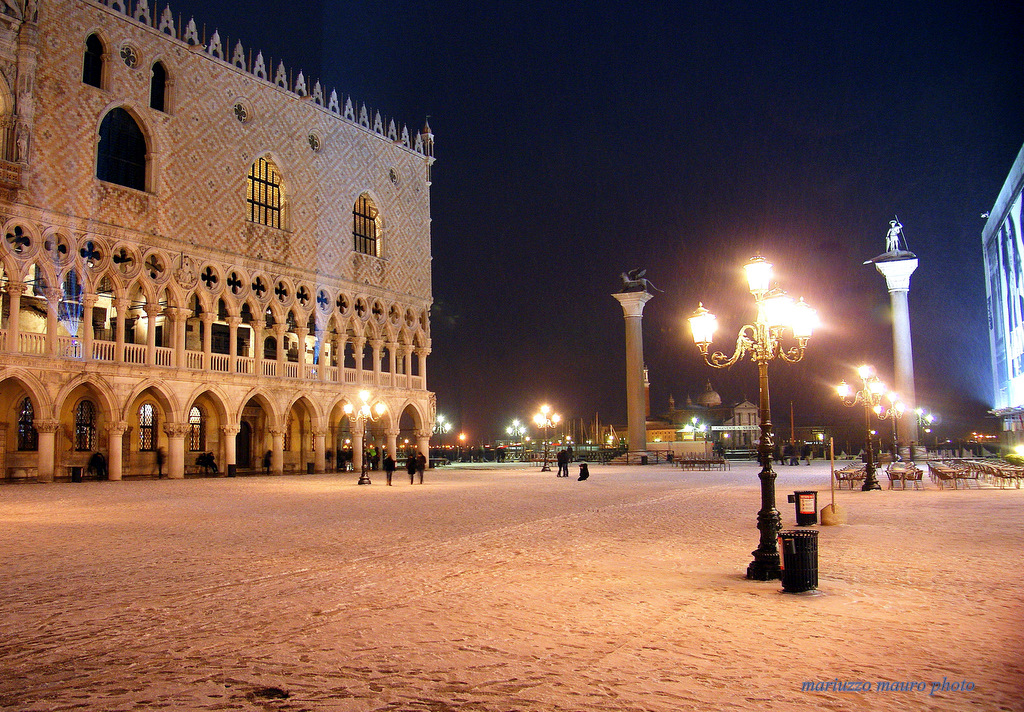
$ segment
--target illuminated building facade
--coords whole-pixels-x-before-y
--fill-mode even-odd
[[[267,66],[262,53],[223,45],[218,33],[202,38],[191,19],[183,28],[166,6],[159,15],[148,0],[5,0],[0,12],[0,479],[54,480],[71,476],[100,452],[110,478],[158,474],[182,478],[208,452],[223,472],[249,468],[277,472],[322,472],[335,467],[337,451],[373,443],[395,453],[399,434],[425,453],[434,420],[434,395],[427,390],[426,358],[430,351],[431,262],[429,192],[434,138],[428,127],[416,133],[279,65]],[[344,406],[358,404],[361,390],[385,408],[374,420],[347,417]]]
[[[1022,218],[1022,191],[1024,187],[1024,147],[1015,159],[1009,174],[989,215],[982,236],[986,283],[994,399],[992,412],[1002,417],[1008,446],[1024,443],[1024,238]]]

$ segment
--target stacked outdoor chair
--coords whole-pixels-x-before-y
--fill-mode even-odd
[[[944,461],[930,461],[928,465],[930,476],[938,485],[940,489],[944,489],[951,483],[954,489],[958,489],[961,481],[966,489],[972,480],[978,486],[977,472],[973,472],[968,466],[960,462]]]

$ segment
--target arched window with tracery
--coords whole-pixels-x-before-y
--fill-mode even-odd
[[[128,111],[120,107],[116,107],[106,114],[101,124],[99,132],[100,138],[97,155],[96,177],[101,180],[121,185],[138,190],[146,190],[146,162],[147,148],[145,136],[138,124]]]
[[[92,34],[86,39],[83,65],[83,83],[102,89],[102,80],[104,47],[102,42],[97,35]]]
[[[275,163],[267,157],[261,157],[251,165],[248,178],[247,201],[249,212],[249,221],[275,228],[281,229],[282,197],[282,184],[280,172]]]
[[[156,432],[157,418],[155,409],[153,405],[149,403],[145,403],[140,407],[138,415],[139,419],[139,429],[140,451],[155,451],[156,447]]]
[[[96,440],[96,409],[92,401],[86,399],[79,402],[75,410],[75,451],[90,451],[95,450]]]
[[[356,252],[377,257],[381,256],[380,234],[378,222],[379,218],[379,212],[369,195],[363,194],[357,200],[353,209],[353,226],[354,248]]]
[[[17,447],[19,451],[36,451],[38,448],[38,434],[34,426],[34,410],[31,399],[27,396],[23,398],[20,404],[18,418],[17,439]]]
[[[195,405],[189,410],[189,450],[193,452],[200,452],[205,451],[205,423],[206,419],[203,409]]]

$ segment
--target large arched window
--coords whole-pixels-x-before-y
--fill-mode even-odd
[[[150,91],[150,107],[162,112],[166,111],[167,72],[164,66],[161,62],[157,62],[152,66],[152,71]]]
[[[26,396],[21,402],[19,409],[17,437],[17,449],[21,451],[36,451],[38,448],[38,434],[34,426],[34,409],[30,398]]]
[[[282,195],[281,190],[281,177],[277,166],[268,157],[261,157],[251,166],[248,179],[247,201],[249,209],[249,221],[276,228],[281,228]]]
[[[83,400],[78,403],[75,412],[75,451],[91,451],[95,449],[96,441],[96,413],[94,404],[89,400]]]
[[[104,47],[102,42],[96,34],[92,34],[86,39],[83,66],[83,83],[99,88],[102,88],[102,78]]]
[[[200,452],[205,451],[205,414],[200,407],[193,405],[189,412],[189,450],[193,452]]]
[[[100,139],[98,148],[96,178],[138,190],[145,190],[147,145],[145,137],[138,124],[128,111],[120,107],[116,107],[105,116],[100,126]]]
[[[378,221],[379,213],[371,198],[364,193],[357,200],[353,209],[353,225],[354,247],[355,251],[361,253],[373,256],[380,257],[380,237],[378,231]]]
[[[156,432],[157,418],[154,406],[150,403],[146,403],[141,406],[138,413],[139,421],[139,429],[140,451],[155,451],[156,447]]]

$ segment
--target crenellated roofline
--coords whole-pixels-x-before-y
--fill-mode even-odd
[[[412,136],[406,124],[399,131],[395,120],[354,101],[351,96],[345,97],[343,105],[333,88],[327,98],[318,79],[311,86],[301,70],[293,76],[281,60],[271,72],[261,51],[257,51],[255,58],[245,51],[241,41],[237,41],[229,53],[225,51],[218,29],[208,38],[200,38],[195,19],[191,17],[183,29],[176,24],[170,6],[165,6],[158,19],[151,11],[149,0],[130,0],[80,0],[85,3],[115,14],[164,35],[169,39],[183,45],[193,52],[236,71],[240,71],[299,99],[309,100],[321,110],[340,118],[393,143],[425,157],[431,164],[434,159],[434,136],[427,122],[420,132]],[[27,0],[34,7],[34,0]]]

